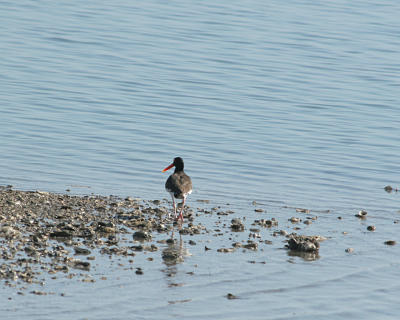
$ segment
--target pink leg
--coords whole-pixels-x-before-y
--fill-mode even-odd
[[[174,195],[175,194],[171,193],[172,202],[173,202],[174,215],[175,219],[177,216],[176,203],[175,205]],[[168,211],[168,218],[170,218],[170,214]]]
[[[178,219],[180,219],[183,223],[183,211],[185,203],[186,198],[184,197],[182,202],[181,209]]]

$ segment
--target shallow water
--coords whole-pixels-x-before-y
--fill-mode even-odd
[[[281,238],[273,238],[270,230],[263,230],[262,237],[274,241],[257,252],[216,253],[216,248],[231,245],[231,234],[197,236],[197,246],[189,246],[187,236],[182,241],[192,254],[174,268],[175,276],[168,277],[158,251],[152,263],[138,256],[133,265],[142,265],[145,273],[142,277],[99,257],[96,278],[105,273],[109,280],[88,284],[67,280],[49,281],[45,287],[57,294],[43,297],[30,295],[18,296],[13,289],[2,288],[0,310],[5,318],[53,319],[58,318],[120,319],[134,314],[139,319],[170,318],[263,319],[308,318],[313,315],[326,318],[393,319],[399,310],[395,296],[399,292],[397,248],[384,246],[384,240],[398,240],[399,194],[383,192],[384,185],[397,186],[400,173],[398,139],[400,133],[399,90],[399,31],[398,5],[395,1],[326,3],[319,1],[219,2],[149,1],[145,3],[120,0],[112,2],[1,2],[0,18],[4,22],[0,32],[1,155],[0,184],[26,190],[37,189],[58,192],[111,194],[156,199],[167,197],[163,187],[167,175],[160,172],[177,154],[184,158],[187,172],[193,179],[194,191],[188,202],[194,209],[199,205],[195,199],[210,199],[210,207],[219,205],[236,212],[228,217],[200,216],[195,219],[210,228],[218,228],[217,221],[228,224],[232,216],[247,217],[246,227],[260,215],[254,212],[253,200],[279,221],[279,229],[293,229],[287,218],[300,215],[293,207],[309,207],[319,219],[310,226],[301,226],[300,233],[323,235],[330,238],[321,245],[320,258],[314,261],[288,256]],[[353,216],[360,208],[368,211],[368,221],[360,221]],[[365,230],[370,223],[378,227],[374,234]],[[231,291],[240,299],[228,300],[224,296]],[[346,247],[355,247],[355,253],[350,255],[343,252]],[[204,252],[204,244],[213,249]],[[247,238],[247,231],[237,237]],[[171,281],[183,286],[169,286]]]

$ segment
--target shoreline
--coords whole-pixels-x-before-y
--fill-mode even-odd
[[[112,256],[123,256],[129,258],[130,263],[134,263],[132,258],[139,252],[157,251],[159,244],[174,244],[174,240],[153,241],[153,233],[170,235],[176,224],[165,218],[169,213],[161,200],[148,201],[126,197],[91,195],[81,196],[38,191],[20,191],[8,186],[0,188],[0,242],[2,246],[2,260],[0,266],[0,278],[8,287],[24,284],[43,284],[47,274],[52,275],[62,273],[68,276],[73,270],[90,271],[97,254]],[[184,223],[179,228],[180,234],[197,234],[204,230],[204,226],[193,224],[193,211],[187,208]],[[179,259],[179,255],[169,254],[162,257],[173,263]],[[45,294],[42,292],[31,292],[37,294]],[[140,274],[140,267],[135,273]]]
[[[297,256],[306,261],[319,260],[320,243],[330,238],[318,235],[301,235],[297,233],[318,221],[318,215],[326,214],[331,215],[330,211],[322,212],[301,208],[282,206],[287,213],[279,219],[273,217],[254,200],[251,205],[252,215],[240,217],[230,208],[215,206],[208,200],[195,200],[201,208],[193,208],[185,206],[183,224],[168,218],[168,212],[172,211],[171,205],[167,199],[159,200],[146,200],[128,197],[93,195],[75,195],[38,191],[27,191],[15,190],[10,186],[0,187],[0,242],[1,246],[0,279],[6,286],[19,288],[19,295],[32,284],[44,286],[45,282],[61,278],[74,279],[79,271],[82,282],[93,282],[89,272],[96,272],[96,260],[104,256],[112,260],[117,256],[123,258],[126,264],[138,275],[144,274],[142,268],[137,266],[134,256],[159,251],[161,262],[170,266],[182,262],[187,254],[182,244],[182,236],[203,235],[201,242],[205,244],[203,253],[214,249],[218,254],[223,255],[240,250],[244,252],[261,251],[274,243],[273,247],[277,249],[286,249],[289,256]],[[362,210],[352,218],[361,221],[366,220],[367,213]],[[184,243],[194,246],[197,242],[190,237]],[[29,292],[40,296],[48,293],[36,290]],[[221,237],[219,244],[212,244],[213,237]],[[354,248],[342,248],[347,254],[352,253]],[[282,222],[286,224],[287,231],[278,227]],[[388,240],[384,245],[393,245],[397,242]],[[290,210],[296,211],[297,217],[291,216]],[[374,226],[369,226],[368,232],[376,230]],[[343,219],[339,215],[338,222]]]

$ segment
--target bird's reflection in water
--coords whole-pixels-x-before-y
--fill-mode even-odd
[[[172,277],[178,272],[177,265],[183,262],[186,257],[191,255],[187,248],[184,247],[183,243],[182,236],[179,232],[179,240],[174,238],[174,228],[171,234],[171,238],[167,240],[168,247],[162,250],[162,256],[163,262],[168,268],[161,270],[166,273],[168,277]]]

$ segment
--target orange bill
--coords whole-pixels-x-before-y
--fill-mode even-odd
[[[174,166],[173,162],[172,164],[167,167],[166,168],[161,171],[164,172],[168,170]]]

